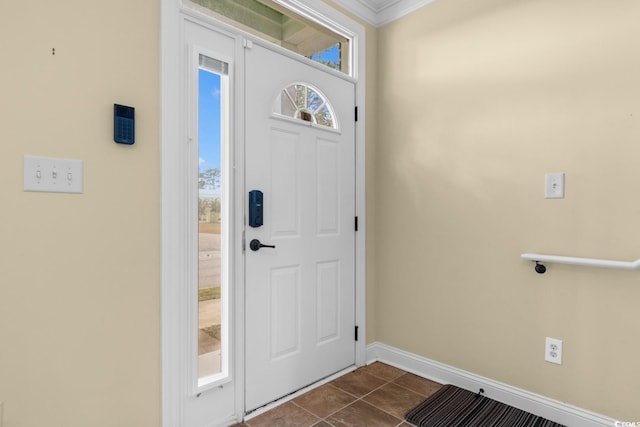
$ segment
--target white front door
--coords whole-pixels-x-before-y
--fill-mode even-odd
[[[263,226],[246,228],[246,410],[250,411],[355,364],[355,229],[355,126],[354,119],[355,89],[352,81],[258,45],[245,49],[246,69],[246,144],[245,177],[248,222],[249,210],[248,191],[258,190],[263,193]],[[249,248],[253,239],[276,247]]]

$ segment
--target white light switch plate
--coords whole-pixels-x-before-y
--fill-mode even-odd
[[[565,173],[549,173],[545,175],[545,198],[564,198],[565,177]]]
[[[32,156],[24,155],[24,191],[33,192],[50,192],[79,193],[83,192],[83,160],[75,160]]]

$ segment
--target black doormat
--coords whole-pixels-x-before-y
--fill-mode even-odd
[[[486,397],[452,385],[446,385],[416,407],[408,412],[405,417],[408,422],[421,427],[474,427],[478,426],[485,427],[566,427],[562,425]]]

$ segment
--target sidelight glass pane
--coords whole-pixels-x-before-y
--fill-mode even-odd
[[[224,63],[201,55],[198,73],[198,160],[199,164],[198,183],[198,371],[199,386],[214,381],[223,373],[228,353],[226,331],[226,286],[225,261],[228,255],[225,222],[229,219],[225,217],[227,200],[225,200],[226,170],[224,151],[226,144],[226,87],[225,83],[228,66]]]

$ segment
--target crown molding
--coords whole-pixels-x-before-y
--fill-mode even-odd
[[[371,25],[375,27],[379,27],[402,17],[436,0],[331,0],[335,3]]]

